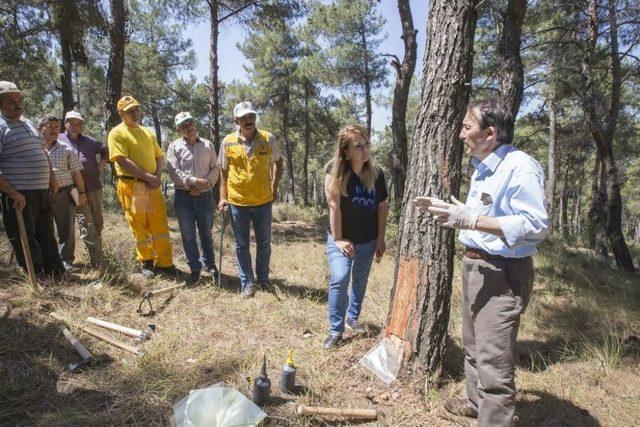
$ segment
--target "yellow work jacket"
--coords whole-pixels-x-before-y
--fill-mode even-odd
[[[231,204],[239,206],[259,206],[271,202],[274,197],[271,187],[271,176],[270,172],[272,149],[269,143],[270,134],[265,131],[258,130],[254,144],[254,148],[251,158],[248,157],[242,142],[239,138],[237,133],[227,135],[224,141],[227,159],[227,199]]]

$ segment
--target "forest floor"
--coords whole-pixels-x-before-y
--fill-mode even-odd
[[[159,313],[148,319],[135,313],[143,291],[176,283],[165,279],[145,280],[136,270],[130,233],[121,214],[107,213],[104,237],[109,268],[103,274],[89,269],[77,271],[75,282],[50,284],[37,294],[32,292],[22,273],[7,267],[9,244],[3,231],[0,245],[0,425],[168,425],[175,404],[190,391],[222,381],[251,396],[245,377],[258,375],[263,354],[267,357],[273,392],[271,403],[265,409],[272,425],[334,425],[346,422],[295,417],[295,404],[378,409],[384,416],[374,425],[405,426],[440,425],[473,425],[465,419],[447,416],[441,402],[452,395],[464,396],[461,339],[461,285],[458,272],[454,281],[445,374],[442,387],[423,394],[424,378],[418,370],[407,369],[389,388],[358,363],[360,358],[378,342],[387,313],[395,261],[390,253],[373,267],[361,320],[370,330],[366,336],[349,336],[336,351],[322,350],[327,327],[327,267],[322,220],[305,211],[276,206],[272,258],[273,292],[261,291],[250,301],[239,297],[230,227],[224,236],[222,287],[201,286],[176,291],[173,296],[153,298]],[[623,274],[591,256],[589,251],[571,248],[551,239],[541,246],[536,261],[536,281],[531,303],[523,319],[517,346],[517,425],[627,426],[640,425],[640,275]],[[137,357],[93,338],[77,329],[88,315],[144,330],[149,322],[157,325],[157,332],[143,345],[147,355]],[[49,316],[54,311],[67,319],[74,333],[103,363],[73,375],[65,367],[79,358],[61,334],[61,324]],[[298,366],[298,382],[306,392],[300,396],[283,395],[277,389],[280,368],[290,347]],[[176,266],[187,272],[176,222],[169,219]],[[219,237],[219,218],[216,214],[215,243],[217,252]],[[133,339],[107,331],[120,340],[135,344]],[[84,249],[79,241],[80,264],[84,261]]]

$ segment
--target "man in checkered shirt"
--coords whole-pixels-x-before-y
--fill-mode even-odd
[[[57,193],[52,198],[53,213],[57,231],[59,253],[64,265],[65,269],[70,270],[73,266],[75,255],[75,222],[76,206],[81,207],[87,204],[85,184],[80,172],[82,168],[78,156],[65,144],[58,141],[58,137],[61,124],[60,120],[54,116],[46,116],[38,121],[38,129],[45,141],[46,151],[53,170],[54,178],[59,188]],[[77,190],[77,203],[74,197]]]

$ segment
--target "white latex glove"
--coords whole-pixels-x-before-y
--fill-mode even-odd
[[[473,210],[452,196],[451,197],[452,204],[436,198],[423,198],[428,200],[428,211],[434,214],[439,225],[451,228],[460,229],[475,229],[479,214],[472,211]]]

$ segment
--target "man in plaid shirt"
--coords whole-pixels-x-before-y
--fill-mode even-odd
[[[85,185],[80,172],[82,168],[78,156],[66,145],[57,140],[61,124],[60,120],[54,116],[44,116],[38,123],[38,129],[45,141],[45,147],[53,172],[55,180],[59,188],[58,192],[52,197],[52,204],[58,239],[58,249],[65,268],[69,271],[73,266],[75,255],[75,221],[76,205],[80,207],[87,203]],[[74,197],[75,191],[77,191],[77,203]]]

